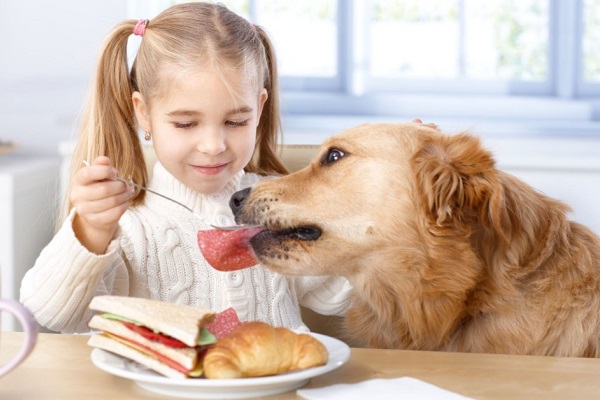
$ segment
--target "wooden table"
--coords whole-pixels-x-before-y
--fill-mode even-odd
[[[352,349],[351,358],[345,365],[327,374],[314,378],[306,387],[320,387],[338,383],[353,383],[372,378],[386,378],[411,376],[457,393],[477,399],[585,399],[600,398],[600,359],[539,357],[388,350]],[[87,336],[44,333],[39,336],[36,349],[22,365],[0,380],[0,400],[85,399],[162,399],[166,397],[143,390],[132,381],[114,376],[95,367],[90,360],[91,348],[87,346]],[[0,362],[4,363],[10,355],[16,352],[22,337],[21,332],[0,332]],[[293,392],[267,397],[271,400],[298,399],[297,393]]]

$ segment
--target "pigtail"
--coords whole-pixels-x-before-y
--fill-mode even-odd
[[[257,129],[257,144],[252,162],[246,167],[246,171],[267,174],[279,174],[284,175],[289,172],[277,156],[277,145],[282,136],[282,126],[280,117],[279,100],[279,89],[277,63],[274,47],[266,32],[259,26],[253,26],[264,48],[268,68],[265,73],[264,86],[268,93],[268,98],[264,105],[262,114]]]
[[[132,100],[133,87],[127,65],[127,42],[137,21],[127,20],[118,25],[109,35],[101,52],[95,77],[89,93],[81,125],[81,131],[72,157],[69,183],[77,170],[83,166],[83,160],[93,161],[97,156],[104,155],[109,157],[120,175],[142,185],[146,185],[148,176],[141,145],[137,130],[137,125]],[[61,222],[72,207],[70,200],[70,182],[65,202],[61,212]],[[141,203],[144,198],[145,192],[138,192],[131,201],[133,205]]]

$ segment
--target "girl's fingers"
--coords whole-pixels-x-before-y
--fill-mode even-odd
[[[94,201],[110,198],[121,195],[129,199],[133,193],[134,188],[129,186],[122,182],[113,180],[106,180],[102,181],[93,181],[87,184],[74,184],[71,193],[71,202]]]
[[[75,180],[81,185],[85,185],[95,181],[111,180],[117,176],[117,172],[109,158],[105,156],[99,156],[90,164],[88,163],[79,170],[75,176]]]
[[[102,165],[111,166],[112,164],[111,159],[105,156],[98,156],[92,163],[92,165]]]
[[[128,203],[126,202],[118,206],[95,211],[95,212],[84,206],[77,209],[77,214],[81,216],[89,225],[98,228],[113,227],[128,208]]]
[[[99,229],[112,229],[118,222],[120,218],[126,211],[129,205],[129,201],[133,194],[127,190],[116,195],[90,200],[84,200],[76,198],[76,194],[74,194],[73,204],[79,216],[86,221],[87,225]]]
[[[73,202],[79,211],[89,213],[97,213],[124,205],[127,206],[130,199],[131,199],[133,192],[126,190],[107,196],[100,196],[92,197],[93,191],[88,189],[82,194],[81,198],[74,195],[75,198]],[[83,196],[91,196],[87,198]]]

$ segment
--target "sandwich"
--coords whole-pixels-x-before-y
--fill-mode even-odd
[[[234,328],[241,324],[234,310],[230,309],[218,314],[204,308],[139,298],[106,295],[95,297],[90,304],[89,308],[98,312],[89,322],[89,327],[101,332],[91,336],[88,342],[90,346],[108,351],[135,361],[156,372],[168,377],[180,379],[191,377],[198,377],[202,375],[202,357],[208,348],[230,332]]]

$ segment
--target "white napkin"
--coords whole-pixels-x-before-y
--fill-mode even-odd
[[[399,399],[406,400],[467,400],[471,399],[417,379],[410,377],[403,377],[392,379],[373,379],[360,382],[353,384],[337,384],[320,388],[298,389],[297,394],[302,397],[309,400],[362,400],[366,399],[387,400],[395,400]]]

